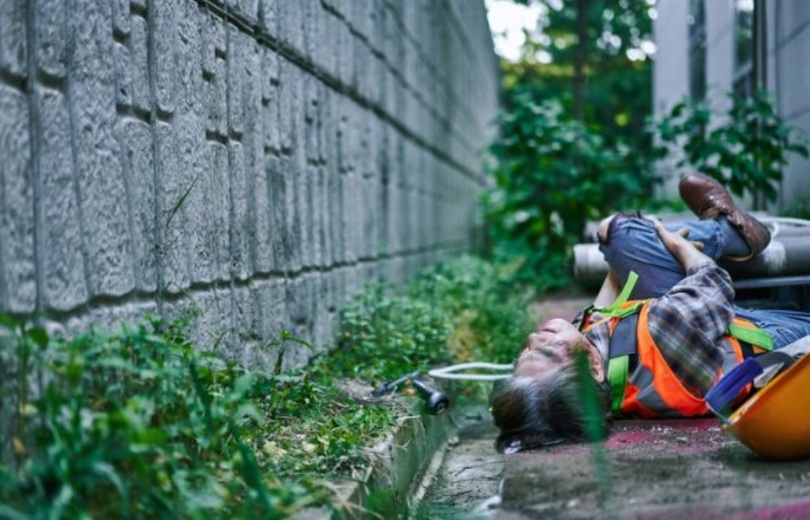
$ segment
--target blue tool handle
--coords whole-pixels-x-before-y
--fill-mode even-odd
[[[755,358],[748,358],[745,361],[723,376],[718,382],[706,395],[705,400],[712,411],[719,416],[725,418],[724,413],[737,397],[744,388],[763,372],[761,365],[757,362]]]

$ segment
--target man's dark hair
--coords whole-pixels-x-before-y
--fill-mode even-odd
[[[567,442],[595,441],[604,438],[607,434],[610,417],[610,391],[607,384],[597,384],[572,363],[539,377],[514,377],[496,382],[490,395],[490,404],[495,424],[501,430],[496,442],[497,451],[508,453]]]

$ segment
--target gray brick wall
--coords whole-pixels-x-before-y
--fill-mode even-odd
[[[383,278],[397,283],[446,255],[471,247],[475,198],[484,184],[480,154],[491,136],[497,101],[497,71],[482,0],[79,0],[3,0],[0,7],[0,311],[19,316],[46,315],[70,333],[94,324],[105,326],[153,311],[172,317],[191,307],[201,310],[195,329],[202,346],[218,348],[247,363],[275,355],[266,345],[285,328],[321,347],[328,344],[339,304],[369,280]],[[312,353],[304,349],[289,354],[287,363],[303,363]]]

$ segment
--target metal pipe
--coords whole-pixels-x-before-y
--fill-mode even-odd
[[[747,262],[735,262],[719,261],[720,265],[725,268],[734,279],[762,278],[810,275],[810,228],[784,228],[760,255]],[[601,280],[607,274],[608,266],[596,243],[583,243],[574,246],[574,273],[577,279],[585,281],[592,281]]]

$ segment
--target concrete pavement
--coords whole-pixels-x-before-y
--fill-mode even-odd
[[[566,445],[505,456],[501,507],[495,518],[499,520],[546,518],[576,519],[585,518],[701,518],[751,518],[763,520],[781,518],[810,518],[810,459],[788,462],[763,460],[723,432],[715,419],[647,421],[631,420],[617,422],[610,437],[603,443],[587,445]]]

